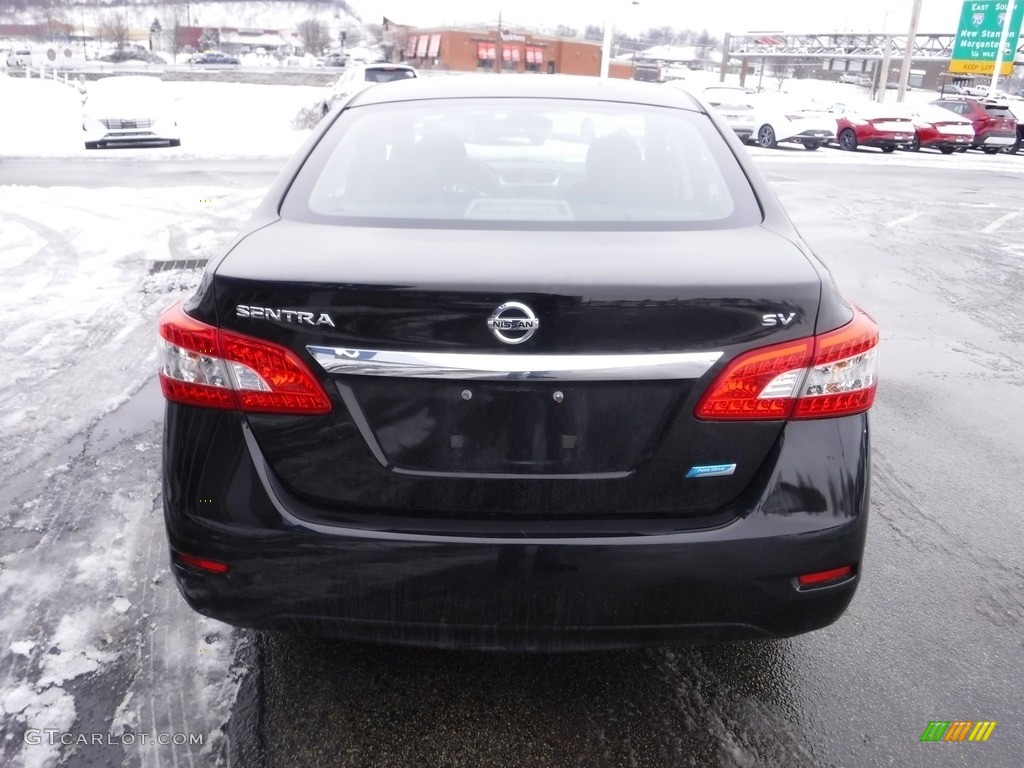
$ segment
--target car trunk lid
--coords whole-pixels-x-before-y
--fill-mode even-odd
[[[769,456],[784,426],[781,422],[719,423],[696,420],[692,409],[722,363],[748,349],[813,334],[821,287],[817,270],[791,241],[763,227],[727,231],[649,232],[503,232],[500,238],[485,230],[429,230],[313,225],[279,221],[239,244],[215,269],[216,308],[221,326],[287,346],[308,362],[336,403],[328,416],[248,415],[249,426],[272,469],[289,490],[320,505],[452,515],[708,515],[740,495]],[[497,312],[510,302],[527,306],[538,323],[529,339],[510,345],[497,336],[523,336],[524,328],[494,329],[492,318],[525,319],[523,311]],[[528,499],[561,499],[539,511]]]

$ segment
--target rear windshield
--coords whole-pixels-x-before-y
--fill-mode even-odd
[[[1007,106],[1003,105],[994,105],[986,104],[984,107],[986,112],[989,117],[1000,118],[1015,119],[1015,116]]]
[[[509,98],[428,100],[348,108],[342,112],[302,167],[280,210],[285,218],[316,222],[375,225],[488,227],[702,229],[747,226],[761,222],[761,211],[748,181],[726,141],[705,115],[684,110],[590,101]]]
[[[378,83],[382,83],[416,77],[415,72],[407,69],[367,69],[365,72],[365,80],[371,82]]]

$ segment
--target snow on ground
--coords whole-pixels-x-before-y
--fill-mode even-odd
[[[239,637],[219,624],[193,614],[180,599],[169,573],[159,500],[159,397],[152,381],[156,366],[155,321],[159,312],[196,283],[198,272],[149,272],[153,262],[170,258],[210,258],[231,238],[265,192],[261,189],[174,187],[146,189],[0,186],[0,276],[6,299],[0,310],[0,463],[4,468],[0,499],[0,712],[2,765],[45,768],[66,759],[74,747],[47,742],[42,729],[76,733],[188,734],[203,741],[187,749],[150,743],[106,748],[117,765],[171,765],[180,757],[192,765],[222,764],[226,748],[224,731],[242,672],[235,664]],[[144,413],[120,415],[130,402],[142,404]]]
[[[155,320],[160,311],[193,287],[199,272],[151,272],[152,263],[167,259],[210,259],[233,237],[266,190],[234,186],[62,187],[5,186],[3,157],[95,157],[97,174],[104,173],[104,157],[138,161],[139,173],[147,174],[147,161],[186,157],[288,157],[309,132],[291,130],[291,118],[319,92],[314,88],[206,83],[176,84],[183,129],[183,146],[86,152],[80,138],[80,100],[76,89],[54,82],[0,78],[0,279],[6,297],[0,309],[0,465],[4,467],[0,504],[0,765],[48,768],[87,748],[89,765],[223,765],[228,750],[226,725],[244,669],[237,656],[245,637],[188,610],[170,578],[159,498],[159,394],[152,381],[156,366]],[[45,729],[61,734],[113,734],[120,743],[83,747],[51,741]],[[184,734],[199,741],[185,746],[123,741],[124,734]]]

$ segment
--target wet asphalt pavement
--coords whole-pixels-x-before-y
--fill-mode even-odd
[[[1024,311],[1024,215],[1019,214],[1024,175],[940,167],[886,166],[887,156],[866,156],[855,165],[830,164],[830,152],[757,154],[800,230],[831,266],[847,294],[870,310],[883,329],[882,384],[874,415],[873,513],[861,588],[845,618],[824,631],[779,642],[544,657],[379,649],[261,634],[257,640],[262,662],[262,742],[268,765],[437,766],[1020,766],[1024,737],[1024,633],[1024,557],[1019,546],[1024,532],[1024,443],[1015,424],[1024,423]],[[988,744],[920,743],[929,720],[997,720]]]
[[[847,614],[833,626],[809,635],[773,642],[569,655],[478,654],[364,646],[202,626],[232,640],[218,645],[222,665],[242,677],[220,751],[123,757],[129,765],[213,764],[217,759],[247,768],[298,766],[449,766],[693,766],[726,767],[1021,766],[1024,759],[1024,436],[1024,158],[955,156],[751,150],[804,236],[832,269],[846,294],[870,312],[882,328],[881,384],[873,415],[872,515],[861,586]],[[141,582],[158,579],[151,611],[172,624],[188,621],[168,580],[159,547],[158,480],[159,402],[149,385],[115,428],[147,449],[131,452],[118,440],[84,440],[88,461],[74,467],[85,505],[90,491],[129,481],[138,497],[153,500],[150,555],[132,561]],[[150,640],[149,653],[128,659],[93,684],[96,720],[110,719],[121,697],[110,693],[129,678],[142,695],[172,691],[177,674],[190,695],[208,689],[194,681],[211,672],[186,656],[169,661]],[[992,720],[998,723],[987,743],[921,743],[922,731],[933,720]],[[218,162],[215,169],[184,168],[185,173],[214,173],[231,187],[236,170],[249,182],[269,184],[273,173],[253,175],[244,163]],[[81,751],[61,757],[65,765],[102,765],[122,754]],[[119,459],[102,484],[88,470],[111,462]],[[110,172],[132,174],[139,165],[107,162]],[[12,482],[31,483],[23,472]]]

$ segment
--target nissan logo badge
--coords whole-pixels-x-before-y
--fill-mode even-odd
[[[515,301],[502,304],[492,313],[487,322],[487,326],[500,341],[507,344],[520,344],[530,339],[541,324],[531,309],[524,304]]]

